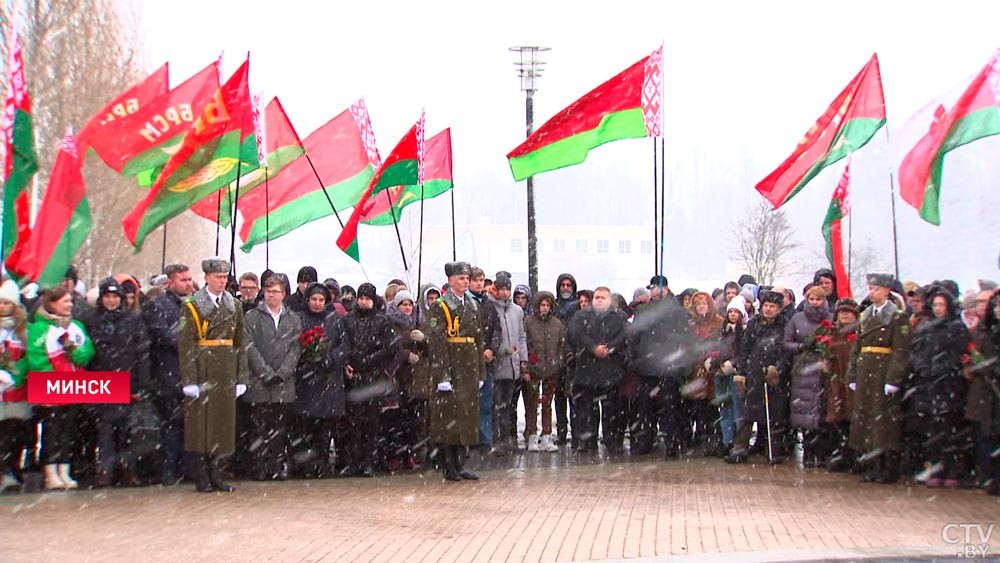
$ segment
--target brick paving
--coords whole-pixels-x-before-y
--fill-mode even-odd
[[[437,472],[412,472],[372,479],[301,480],[276,483],[243,482],[235,494],[195,494],[191,485],[0,496],[0,562],[296,562],[539,562],[629,560],[661,561],[694,554],[706,561],[749,561],[934,554],[955,555],[959,547],[944,542],[941,529],[948,523],[994,523],[1000,521],[1000,502],[977,491],[929,490],[921,486],[860,484],[854,476],[798,468],[791,464],[729,466],[716,459],[660,460],[653,457],[607,459],[566,454],[523,454],[481,466],[479,482],[444,483]],[[1000,553],[1000,529],[991,536],[992,554]],[[469,468],[482,465],[474,456]]]

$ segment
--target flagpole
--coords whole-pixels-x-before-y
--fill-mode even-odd
[[[231,270],[232,274],[236,275],[236,215],[239,197],[239,193],[242,161],[242,155],[238,156],[236,183],[236,196],[233,198],[230,216],[231,238],[231,250],[230,254]],[[227,185],[227,198],[229,193]]]
[[[454,193],[455,187],[453,183],[451,191],[451,222],[452,230],[453,252],[453,261],[457,261],[457,244],[456,231],[455,208],[455,200]]]
[[[342,229],[344,228],[344,224],[339,215],[338,211],[329,195],[321,178],[307,151],[304,155],[312,170],[322,190]]]
[[[404,267],[404,271],[408,271],[408,267],[399,229],[390,194],[388,188],[382,191],[386,196],[395,229]]]
[[[162,245],[161,268],[161,274],[165,269],[166,258],[167,238],[167,228],[168,222],[164,222],[163,227],[163,240]]]
[[[268,170],[265,165],[265,231],[266,229],[265,238],[265,269],[269,269],[269,243],[270,239],[269,226],[269,216],[270,212],[269,201],[269,195]]]
[[[219,256],[221,226],[220,222],[222,205],[221,194],[221,190],[216,192],[217,196],[217,216],[216,221],[217,225],[216,234],[215,247],[215,251],[214,255]]]
[[[422,279],[422,263],[423,245],[424,223],[424,184],[421,182],[420,187],[421,196],[420,203],[420,228],[418,248],[418,282],[417,286],[418,290],[421,285]]]
[[[898,242],[897,221],[896,214],[894,178],[891,168],[890,167],[889,173],[892,222],[893,232],[894,271],[896,279],[899,280],[899,261]],[[884,125],[887,146],[890,142],[888,125]]]
[[[660,261],[658,274],[662,276],[665,262],[665,200],[666,198],[665,189],[666,184],[665,180],[666,176],[665,165],[665,137],[661,137],[660,158],[660,179],[661,183],[660,202],[660,250],[659,248]]]
[[[656,137],[652,138],[653,154],[653,190],[654,202],[653,206],[654,216],[654,234],[651,243],[653,248],[654,260],[654,274],[659,273],[659,258],[658,249],[656,244],[656,240],[658,233],[658,224],[659,218],[658,214],[657,171],[657,152]]]

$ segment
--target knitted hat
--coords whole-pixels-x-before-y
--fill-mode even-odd
[[[835,307],[835,316],[843,311],[850,312],[857,316],[860,314],[858,303],[854,300],[849,298],[842,298],[837,301]]]
[[[20,304],[20,293],[17,284],[12,280],[5,280],[0,286],[0,300],[5,300],[15,304]]]
[[[399,290],[396,294],[392,302],[393,305],[397,307],[404,301],[409,301],[412,303],[416,303],[411,293],[407,290]]]
[[[376,287],[372,284],[367,282],[360,285],[357,290],[356,294],[359,298],[363,296],[367,297],[375,301],[377,295],[377,291]]]

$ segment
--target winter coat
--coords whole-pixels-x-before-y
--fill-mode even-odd
[[[683,388],[683,395],[690,400],[712,400],[715,394],[714,370],[705,368],[705,360],[711,359],[717,367],[720,350],[719,334],[724,322],[723,318],[717,314],[709,293],[694,291],[691,298],[692,307],[689,313],[689,323],[694,345],[692,362],[686,383]],[[710,306],[708,314],[703,317],[694,312],[694,301],[702,299]]]
[[[854,340],[857,336],[857,322],[845,326],[837,324],[831,332],[833,340],[829,347],[832,354],[827,383],[826,409],[825,422],[830,423],[837,423],[850,420],[853,406],[855,392],[848,388],[847,370],[850,363]]]
[[[86,321],[85,326],[95,348],[95,354],[88,366],[88,371],[130,372],[130,394],[145,396],[152,392],[152,383],[150,373],[149,340],[145,325],[141,317],[121,306],[115,310],[109,310],[99,304]],[[107,404],[100,409],[103,415],[110,417],[123,417],[128,415],[130,404]]]
[[[495,357],[501,348],[501,319],[495,307],[490,307],[487,298],[487,294],[478,295],[468,290],[466,297],[475,301],[480,319],[480,326],[483,332],[483,337],[485,348],[494,351]]]
[[[543,318],[538,312],[538,306],[542,299],[549,299],[554,303],[554,297],[550,292],[541,291],[535,296],[533,306],[534,313],[524,320],[529,361],[529,373],[533,382],[538,382],[545,379],[558,377],[563,364],[566,330],[562,322],[550,311],[549,315]]]
[[[223,292],[221,304],[217,307],[204,287],[182,303],[178,344],[181,372],[180,385],[198,384],[200,388],[199,398],[184,398],[184,446],[187,451],[198,453],[224,455],[232,453],[235,447],[235,428],[236,384],[249,384],[249,369],[247,361],[247,339],[242,308],[230,294]],[[196,312],[205,330],[199,330],[192,307]]]
[[[685,378],[695,358],[692,335],[689,326],[687,313],[674,297],[668,295],[661,300],[648,303],[638,308],[633,318],[632,329],[632,339],[628,344],[629,370],[636,374],[643,377],[671,378],[679,381]]]
[[[518,293],[522,293],[526,295],[527,299],[527,303],[524,309],[525,316],[526,318],[534,313],[535,309],[534,305],[535,301],[533,294],[529,286],[520,284],[513,289],[512,295],[516,295]]]
[[[901,428],[902,414],[900,392],[887,397],[884,391],[885,384],[901,385],[907,368],[910,349],[910,327],[908,315],[899,309],[889,300],[878,314],[874,315],[874,305],[865,309],[859,322],[859,331],[852,350],[852,355],[848,370],[848,381],[856,384],[851,422],[850,446],[858,452],[867,452],[877,449],[888,451],[898,451],[901,446]],[[879,353],[870,348],[883,348],[890,353]]]
[[[971,337],[968,330],[958,316],[954,315],[926,323],[912,333],[911,361],[912,372],[905,400],[908,412],[930,419],[941,418],[953,418],[955,413],[963,413],[966,405],[966,383],[963,372],[962,356],[967,354]]]
[[[307,301],[302,291],[296,288],[295,292],[290,294],[285,298],[283,303],[286,308],[296,313],[303,312],[308,309]]]
[[[316,418],[329,418],[346,416],[346,394],[343,369],[343,358],[336,357],[335,351],[341,348],[343,337],[340,318],[336,312],[325,311],[317,314],[308,310],[299,314],[303,331],[322,325],[328,346],[326,356],[319,362],[314,362],[301,354],[295,370],[295,411],[303,415]]]
[[[599,312],[591,307],[576,313],[570,323],[571,338],[576,348],[576,365],[574,385],[592,388],[607,389],[618,385],[624,373],[626,353],[626,331],[627,319],[623,312],[615,310]],[[594,354],[593,349],[602,344],[608,347],[609,355],[604,358],[597,358]]]
[[[796,428],[817,429],[825,418],[825,396],[824,391],[826,378],[824,361],[815,344],[816,330],[824,323],[829,325],[828,329],[832,329],[832,315],[826,302],[819,308],[811,306],[807,301],[802,311],[795,313],[785,327],[783,344],[786,350],[793,358],[790,386],[790,424]]]
[[[419,291],[419,303],[415,303],[415,308],[418,312],[418,325],[422,325],[424,323],[429,307],[427,300],[428,293],[433,290],[440,294],[441,292],[440,288],[433,284],[427,283],[420,286]]]
[[[765,420],[764,389],[767,367],[774,366],[778,369],[780,382],[777,386],[769,386],[767,390],[771,409],[771,419],[780,425],[787,415],[787,405],[790,369],[792,358],[783,345],[784,329],[783,317],[779,315],[769,323],[759,316],[751,320],[746,327],[739,355],[735,364],[737,373],[746,377],[746,389],[744,414],[745,420]]]
[[[243,402],[253,404],[292,403],[296,399],[295,372],[301,353],[301,347],[298,338],[302,331],[302,323],[298,314],[284,305],[281,309],[277,328],[265,302],[261,302],[257,308],[246,314],[245,327],[247,339],[247,358],[250,371],[250,382],[247,392],[240,398]]]
[[[988,327],[986,322],[981,322],[973,332],[973,341],[984,360],[978,365],[973,365],[970,369],[971,378],[968,388],[966,411],[966,418],[979,423],[981,433],[995,437],[1000,437],[1000,356],[1000,326]]]
[[[383,313],[375,309],[363,309],[356,307],[341,320],[344,336],[341,352],[345,360],[345,365],[350,365],[354,371],[353,377],[345,380],[348,391],[358,390],[376,385],[384,386],[384,393],[390,392],[390,376],[399,355],[400,341],[388,317]]]
[[[390,305],[386,312],[400,341],[399,356],[395,363],[398,367],[395,372],[395,377],[401,393],[405,397],[426,400],[431,396],[431,386],[429,373],[426,341],[418,342],[413,340],[412,333],[418,327],[416,308],[411,316],[406,316],[394,306]],[[417,363],[411,364],[409,360],[411,354],[415,354],[418,358]]]
[[[27,361],[25,345],[18,337],[14,327],[0,328],[0,356],[5,362],[0,368],[9,373],[14,382],[14,386],[0,393],[0,421],[13,419],[22,420],[30,418],[31,414],[31,408],[27,401]]]
[[[509,298],[500,301],[489,294],[487,298],[489,302],[486,306],[491,306],[496,310],[499,321],[500,329],[499,347],[493,360],[487,367],[495,380],[514,380],[520,378],[520,364],[528,362],[528,350],[524,325],[524,311]]]
[[[479,385],[486,377],[483,353],[486,348],[483,338],[478,307],[474,300],[466,296],[460,297],[448,290],[442,298],[430,306],[423,330],[426,336],[433,393],[429,404],[430,434],[431,441],[443,445],[462,445],[469,446],[478,444]],[[453,390],[449,392],[439,392],[436,385],[446,381],[450,382]],[[449,328],[448,315],[458,327],[456,334],[453,323]]]
[[[170,290],[152,299],[144,306],[142,313],[150,343],[150,365],[151,377],[155,392],[164,397],[172,395],[178,398],[182,397],[180,382],[180,366],[178,344],[179,326],[181,313],[182,299]]]
[[[40,306],[34,315],[35,321],[28,325],[26,353],[27,361],[26,372],[41,371],[48,372],[55,371],[66,372],[83,371],[95,354],[95,348],[83,324],[76,319],[72,319],[67,327],[62,327],[45,311],[44,306]],[[63,334],[69,334],[68,338],[73,344],[72,348],[66,348],[59,340]]]

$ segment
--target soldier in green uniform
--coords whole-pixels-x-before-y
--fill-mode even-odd
[[[231,492],[234,488],[221,480],[221,464],[235,450],[235,399],[246,391],[249,372],[247,360],[243,310],[232,295],[225,291],[231,263],[220,257],[201,261],[206,285],[181,304],[178,348],[182,390],[186,397],[184,405],[184,445],[190,455],[196,488],[199,492]]]
[[[902,440],[902,411],[899,391],[907,369],[910,345],[909,316],[889,299],[893,278],[890,274],[869,274],[867,278],[871,305],[862,313],[848,371],[849,386],[855,392],[850,435],[850,446],[861,455],[864,469],[863,482],[891,483],[899,479],[897,463]]]
[[[424,329],[428,350],[429,364],[428,368],[433,382],[432,397],[429,404],[430,424],[430,440],[435,444],[442,462],[445,479],[450,481],[477,480],[478,476],[464,469],[467,448],[478,444],[478,414],[479,388],[485,378],[484,343],[482,338],[477,303],[466,296],[472,267],[466,262],[446,263],[445,272],[448,277],[449,289],[441,298],[431,304],[427,313]]]

